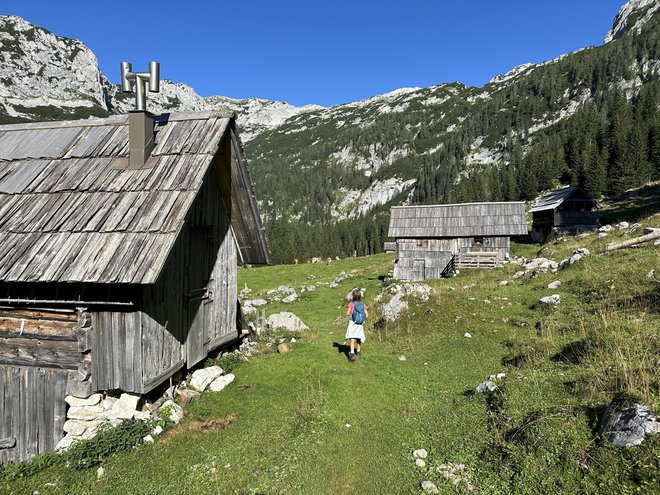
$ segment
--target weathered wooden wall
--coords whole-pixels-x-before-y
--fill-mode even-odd
[[[227,139],[225,145],[228,154],[218,154],[194,202],[161,274],[155,284],[144,287],[138,312],[93,312],[92,384],[95,390],[119,389],[139,393],[145,393],[161,383],[183,366],[191,367],[206,357],[210,351],[239,336],[236,325],[237,275],[237,250],[230,219],[231,187],[229,168],[231,153],[231,141]]]
[[[475,238],[471,237],[463,238],[423,239],[397,239],[397,252],[394,273],[394,278],[411,281],[439,278],[454,254],[474,252],[497,252],[499,262],[508,259],[510,247],[509,237],[482,237],[482,244],[475,244]]]
[[[66,403],[64,402],[68,372],[64,370],[25,366],[14,366],[0,365],[0,444],[14,447],[0,448],[0,464],[10,461],[27,459],[36,454],[52,451],[64,435],[63,428],[65,420]]]
[[[25,460],[33,455],[52,450],[62,437],[66,406],[64,400],[70,371],[77,370],[82,360],[78,338],[78,316],[72,311],[57,312],[6,308],[0,310],[0,463],[16,460]]]
[[[63,369],[77,369],[82,357],[78,347],[78,317],[73,311],[65,312],[58,312],[0,309],[0,364],[56,368]]]

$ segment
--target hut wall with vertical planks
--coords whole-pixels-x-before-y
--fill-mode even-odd
[[[84,398],[97,391],[115,390],[143,394],[163,383],[179,369],[197,364],[211,351],[237,338],[237,264],[269,264],[269,255],[252,186],[233,117],[207,112],[155,116],[156,145],[145,169],[131,169],[128,165],[128,123],[125,115],[96,120],[0,125],[0,462],[23,459],[53,449],[63,435],[67,394]]]
[[[392,207],[388,236],[396,240],[396,253],[394,277],[401,280],[416,281],[441,277],[452,258],[458,266],[493,266],[509,258],[510,235],[527,235],[524,202],[502,202],[500,203],[476,203],[398,207]]]

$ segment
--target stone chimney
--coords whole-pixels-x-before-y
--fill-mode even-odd
[[[146,110],[146,97],[147,83],[149,92],[159,92],[159,62],[150,61],[149,66],[149,72],[138,73],[133,71],[130,63],[121,61],[121,81],[122,91],[126,93],[135,93],[136,99],[135,109],[129,112],[129,163],[128,168],[133,169],[148,168],[148,162],[155,145],[154,124],[153,115]]]

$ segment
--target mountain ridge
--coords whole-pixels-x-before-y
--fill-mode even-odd
[[[150,95],[149,108],[154,112],[225,109],[236,112],[267,232],[271,240],[285,236],[309,238],[296,246],[274,241],[283,252],[281,259],[312,257],[318,254],[367,254],[381,250],[386,230],[389,205],[447,202],[531,199],[538,191],[569,182],[586,185],[593,194],[612,193],[654,177],[660,170],[656,129],[660,68],[658,53],[659,0],[632,0],[622,6],[603,45],[582,48],[538,64],[522,64],[476,88],[457,82],[423,88],[399,88],[386,94],[327,108],[311,105],[303,107],[257,99],[238,100],[221,96],[202,97],[186,84],[163,81],[160,94]],[[0,16],[0,42],[5,63],[0,70],[0,121],[78,118],[90,115],[125,112],[132,107],[132,96],[124,94],[100,72],[94,56],[80,41],[61,39],[16,17],[10,18],[13,23],[22,22],[20,37],[3,27],[9,18]],[[37,64],[48,61],[19,48],[31,40],[61,48],[59,60],[84,59],[92,69],[93,91],[85,94],[84,74],[63,71],[62,64],[52,70],[58,92],[42,105],[25,106],[33,91],[43,97],[44,77]],[[617,140],[617,150],[610,144],[619,118],[630,134]],[[642,173],[618,172],[624,169],[623,155],[630,163],[637,163]],[[639,159],[622,147],[641,141]],[[81,89],[68,90],[66,83],[72,77]],[[341,239],[317,240],[320,225],[325,235]],[[640,97],[651,110],[637,109]]]

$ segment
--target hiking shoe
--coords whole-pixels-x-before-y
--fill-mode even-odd
[[[350,362],[354,362],[356,359],[356,354],[354,353],[349,353],[349,360]]]
[[[361,350],[357,350],[355,353],[355,354],[357,357],[361,356]]]

